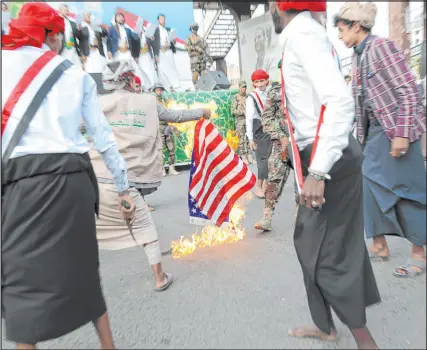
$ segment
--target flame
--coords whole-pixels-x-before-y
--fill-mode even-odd
[[[232,149],[236,152],[238,148],[239,143],[239,139],[236,131],[230,130],[228,130],[227,133],[225,140]]]
[[[235,205],[230,213],[230,221],[228,227],[224,228],[213,226],[214,225],[205,226],[200,233],[196,233],[192,235],[191,239],[188,239],[181,236],[180,239],[172,242],[172,254],[173,258],[177,259],[183,256],[191,254],[198,248],[208,247],[226,243],[234,243],[243,239],[245,235],[244,229],[241,222],[245,214],[244,210]]]

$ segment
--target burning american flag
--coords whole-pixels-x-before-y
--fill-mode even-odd
[[[190,222],[199,225],[210,220],[217,226],[221,226],[224,222],[228,221],[229,216],[235,202],[242,196],[253,188],[256,182],[255,176],[224,140],[218,131],[211,122],[204,120],[200,120],[195,126],[194,144],[190,176],[189,191],[189,200]]]
[[[232,243],[242,240],[245,234],[243,227],[239,225],[244,217],[244,210],[235,203],[254,187],[256,180],[255,176],[224,140],[211,122],[202,120],[196,123],[194,135],[194,144],[190,176],[188,201],[190,218],[190,223],[198,225],[205,225],[200,232],[193,234],[191,239],[186,239],[182,236],[179,240],[172,242],[172,254],[175,259],[193,253],[197,247],[206,247],[224,243]],[[220,227],[224,222],[228,222],[228,228]],[[215,225],[209,225],[212,221]]]

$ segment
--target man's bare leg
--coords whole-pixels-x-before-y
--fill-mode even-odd
[[[263,180],[259,180],[258,178],[257,182],[257,186],[255,190],[255,195],[260,198],[265,198],[265,192],[263,186]]]
[[[109,322],[109,320],[107,312],[104,313],[104,314],[95,321],[94,320],[94,325],[100,341],[101,347],[101,349],[115,349],[111,330]]]
[[[350,329],[357,344],[359,350],[360,349],[379,349],[368,328],[364,327],[365,328],[354,329]]]
[[[156,288],[160,288],[164,286],[168,283],[168,277],[164,272],[162,268],[160,247],[158,245],[158,240],[151,242],[143,245],[146,252],[149,263],[150,264],[154,274]],[[152,250],[148,249],[151,245]]]
[[[25,344],[16,344],[16,349],[22,350],[26,349],[24,350],[30,350],[37,349],[36,346],[37,345]]]

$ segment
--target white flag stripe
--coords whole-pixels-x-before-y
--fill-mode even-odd
[[[205,151],[205,152],[201,158],[200,157],[199,165],[196,170],[193,176],[193,178],[194,180],[202,170],[203,172],[202,166],[204,161],[208,155],[208,152]],[[211,142],[217,137],[219,133],[214,131],[216,131],[216,129],[206,136],[205,143],[205,150]],[[196,180],[193,181],[197,181],[197,178]],[[203,179],[203,178],[204,177],[200,178]]]
[[[221,153],[229,146],[225,142],[221,142],[218,147],[218,152],[211,152],[208,157],[206,163],[204,167],[201,171],[202,171],[202,176],[200,181],[198,181],[191,192],[192,196],[195,198],[199,195],[199,193],[203,196],[200,192],[203,186],[203,180],[205,177],[208,169],[214,160],[221,155]],[[231,151],[230,155],[217,165],[217,170],[219,166],[221,169],[227,165],[233,159],[234,155]],[[206,187],[205,185],[204,194],[208,190],[211,183],[215,175],[214,174],[214,170],[209,178]],[[200,204],[203,199],[201,196],[199,200]],[[227,160],[228,158],[228,162],[226,162]],[[198,168],[202,166],[200,166],[200,164]],[[195,196],[193,196],[194,192]]]
[[[248,178],[248,171],[246,171],[246,173],[244,177],[238,182],[228,190],[215,211],[212,218],[212,219],[215,223],[224,210],[230,198],[242,187],[250,181],[250,175]],[[235,175],[237,175],[243,168],[243,162],[239,160],[239,164],[237,169],[236,170]],[[214,198],[216,197],[211,198],[211,196],[208,200],[208,202],[213,202]]]
[[[198,137],[199,143],[199,147],[198,151],[200,155],[202,151],[202,149],[203,140],[204,140],[206,136],[206,128],[208,124],[204,121],[200,129],[199,134],[199,139]]]

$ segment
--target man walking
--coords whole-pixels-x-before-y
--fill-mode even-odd
[[[331,307],[343,323],[351,330],[359,349],[374,349],[378,348],[366,325],[366,307],[379,302],[380,298],[363,236],[362,179],[361,165],[363,160],[361,148],[350,132],[354,116],[354,103],[342,76],[325,29],[311,15],[309,11],[326,11],[326,1],[309,2],[293,1],[270,2],[270,10],[276,33],[280,34],[280,44],[283,48],[283,57],[281,71],[283,79],[282,87],[286,97],[285,114],[288,120],[293,154],[293,164],[300,192],[300,205],[295,226],[294,243],[303,273],[310,311],[315,327],[302,327],[291,330],[289,334],[296,337],[317,337],[323,340],[332,340],[336,338],[336,330],[331,313]]]
[[[349,48],[354,47],[353,66],[353,92],[356,103],[357,136],[364,149],[363,174],[363,188],[365,227],[366,236],[373,239],[373,243],[369,249],[372,258],[387,260],[390,252],[385,238],[387,234],[404,237],[412,243],[412,253],[407,263],[394,270],[394,276],[410,278],[425,272],[426,264],[426,255],[423,247],[426,243],[426,175],[420,141],[421,136],[426,132],[424,109],[415,79],[401,51],[393,41],[372,35],[371,30],[375,23],[376,5],[369,3],[347,3],[341,8],[339,13],[335,18],[335,24],[339,30],[339,36]]]
[[[251,79],[255,88],[248,96],[246,102],[246,133],[249,140],[249,144],[251,151],[255,151],[258,171],[257,184],[255,191],[255,195],[261,199],[265,198],[265,184],[268,177],[268,159],[271,152],[271,145],[269,135],[263,132],[261,122],[261,115],[265,107],[267,95],[266,89],[269,83],[269,74],[262,69],[258,69],[251,74]]]
[[[272,149],[268,161],[268,177],[265,196],[264,218],[255,224],[253,228],[263,231],[271,231],[272,227],[271,223],[275,208],[281,195],[282,191],[290,172],[290,167],[288,163],[287,148],[289,141],[289,134],[283,113],[282,104],[281,85],[275,81],[268,90],[267,95],[266,106],[261,116],[261,120],[263,131],[270,136]]]
[[[234,96],[231,105],[231,114],[235,119],[236,131],[239,139],[238,154],[242,159],[245,164],[253,164],[252,154],[246,133],[246,117],[245,115],[246,111],[247,85],[245,81],[241,81],[239,84],[239,93]]]
[[[194,110],[178,111],[167,110],[164,106],[159,104],[151,93],[140,93],[140,83],[134,74],[132,62],[121,61],[118,67],[114,63],[107,66],[103,75],[104,89],[113,92],[100,97],[101,104],[104,109],[106,118],[113,127],[114,135],[120,151],[129,165],[128,175],[130,184],[129,192],[137,206],[135,214],[135,219],[131,227],[120,221],[120,213],[115,202],[117,192],[112,179],[100,157],[93,149],[90,153],[91,159],[99,185],[101,197],[99,218],[96,223],[98,241],[100,249],[113,250],[130,248],[138,244],[144,249],[149,263],[153,271],[155,280],[155,291],[166,291],[173,281],[173,275],[164,272],[162,267],[160,245],[158,239],[158,234],[147,204],[144,199],[145,195],[151,193],[154,184],[160,185],[162,177],[161,168],[163,161],[163,155],[160,151],[161,144],[159,129],[159,119],[177,123],[210,117],[210,111],[201,109]]]
[[[62,336],[90,322],[94,323],[103,349],[113,349],[114,346],[100,280],[98,248],[96,237],[95,214],[98,214],[98,186],[88,154],[90,146],[78,130],[82,116],[89,132],[113,179],[117,191],[116,200],[123,219],[132,222],[135,207],[128,193],[127,165],[118,151],[112,130],[105,118],[99,104],[95,82],[83,70],[57,54],[62,45],[62,36],[65,30],[64,19],[47,4],[30,2],[23,5],[18,18],[10,22],[10,35],[3,36],[2,61],[2,259],[2,310],[8,339],[17,343],[17,349],[35,349],[37,343]],[[129,211],[122,206],[123,200],[130,205]]]

